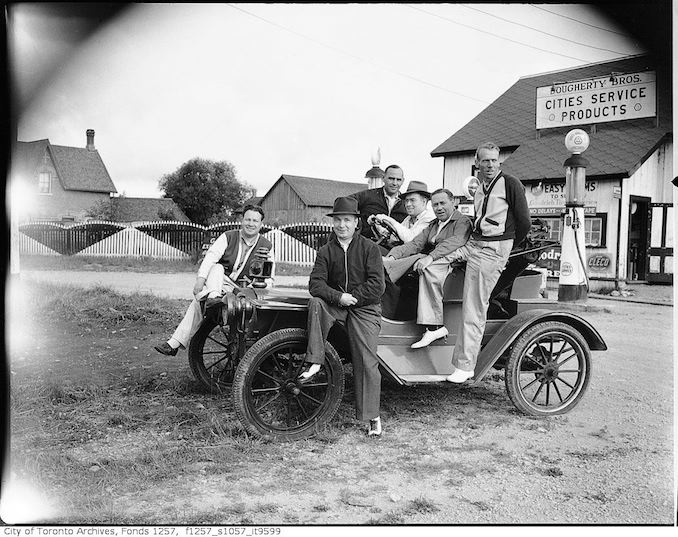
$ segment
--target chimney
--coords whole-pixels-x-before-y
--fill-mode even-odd
[[[87,142],[86,149],[91,151],[95,151],[94,140],[95,131],[92,129],[87,129],[86,134],[87,138]]]

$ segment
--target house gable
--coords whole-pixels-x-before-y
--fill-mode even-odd
[[[50,144],[49,148],[58,171],[63,185],[66,190],[75,190],[92,192],[113,193],[117,191],[103,162],[97,150],[92,150],[84,148],[61,146]]]

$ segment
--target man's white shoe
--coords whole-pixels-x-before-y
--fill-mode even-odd
[[[412,344],[410,348],[416,349],[425,347],[429,345],[434,341],[441,338],[446,337],[449,333],[446,327],[441,327],[441,328],[431,331],[427,329],[424,333],[422,339]]]
[[[313,376],[320,370],[321,366],[322,365],[318,364],[315,363],[310,366],[308,370],[300,374],[298,378],[303,381],[309,379]]]
[[[465,371],[460,369],[456,369],[453,373],[446,377],[447,381],[455,383],[462,383],[469,379],[473,377],[475,371]]]

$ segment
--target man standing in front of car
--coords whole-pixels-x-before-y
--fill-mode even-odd
[[[309,291],[312,296],[308,308],[308,341],[306,361],[311,363],[309,370],[301,375],[302,380],[310,379],[319,370],[325,359],[325,344],[329,332],[335,321],[344,324],[347,332],[353,366],[356,418],[362,421],[369,421],[368,436],[381,436],[381,422],[379,413],[381,380],[377,355],[377,342],[381,325],[381,309],[380,300],[385,288],[383,264],[379,247],[373,242],[356,232],[360,216],[357,201],[349,196],[335,199],[333,211],[327,215],[333,217],[333,231],[328,242],[318,252],[309,280]]]
[[[446,379],[451,382],[462,383],[473,376],[484,332],[490,296],[506,264],[513,245],[522,242],[532,226],[524,187],[518,179],[502,172],[499,161],[500,148],[495,143],[485,142],[476,149],[475,163],[481,184],[476,191],[474,197],[475,216],[472,235],[468,242],[449,256],[450,263],[461,259],[467,261],[463,293],[463,308],[452,360],[454,370]]]

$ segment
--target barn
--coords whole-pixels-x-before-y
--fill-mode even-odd
[[[266,214],[266,221],[270,224],[281,225],[302,222],[328,222],[331,220],[325,215],[331,212],[335,198],[346,196],[367,188],[367,183],[347,182],[316,178],[283,174],[262,198],[260,204]]]

